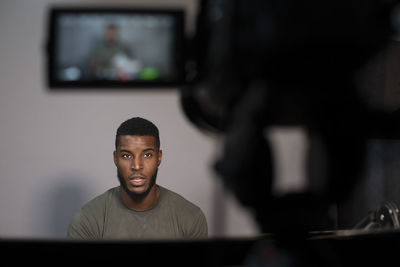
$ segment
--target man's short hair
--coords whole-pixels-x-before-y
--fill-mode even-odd
[[[117,150],[119,143],[119,136],[124,135],[149,136],[153,136],[155,139],[156,145],[159,150],[160,146],[160,141],[158,128],[151,122],[150,121],[143,118],[138,117],[134,117],[134,118],[129,119],[122,123],[118,128],[116,134],[115,146]]]

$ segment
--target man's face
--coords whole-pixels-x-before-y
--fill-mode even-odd
[[[109,26],[109,28],[108,26],[105,33],[106,37],[106,40],[109,42],[116,42],[118,38],[118,31],[117,27],[113,26]]]
[[[138,197],[147,195],[147,194],[151,189],[155,182],[157,171],[162,159],[162,151],[156,146],[155,137],[151,136],[143,136],[123,135],[119,137],[119,144],[116,151],[114,151],[114,161],[117,168],[120,182],[122,187],[126,190],[129,195]]]

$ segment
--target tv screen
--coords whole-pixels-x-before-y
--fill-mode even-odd
[[[50,11],[47,51],[48,60],[47,65],[47,77],[50,88],[71,87],[126,87],[149,86],[170,86],[182,84],[184,77],[184,30],[183,11],[178,9],[160,9],[96,8],[57,8],[53,7]]]

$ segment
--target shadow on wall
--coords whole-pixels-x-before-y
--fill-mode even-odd
[[[49,215],[48,219],[49,227],[48,232],[49,236],[57,238],[62,238],[66,237],[68,226],[71,219],[75,212],[79,210],[89,199],[90,197],[88,193],[88,186],[84,184],[85,179],[76,175],[65,175],[58,178],[57,181],[63,181],[63,183],[57,183],[48,194],[48,201],[49,205],[48,207]]]

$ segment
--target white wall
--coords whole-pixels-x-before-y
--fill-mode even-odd
[[[49,238],[64,237],[69,219],[78,208],[93,197],[118,184],[112,159],[112,154],[116,128],[124,120],[134,116],[142,116],[153,121],[160,128],[163,153],[163,161],[158,178],[159,183],[179,193],[201,207],[208,219],[210,236],[247,236],[257,234],[258,230],[250,214],[239,206],[233,197],[224,191],[210,168],[215,153],[216,141],[200,132],[188,122],[179,105],[179,92],[177,88],[165,90],[96,91],[70,92],[66,91],[58,92],[51,91],[46,87],[44,47],[48,6],[52,4],[69,5],[74,3],[86,5],[114,4],[118,1],[70,0],[1,0],[0,5],[0,213],[0,237]],[[165,6],[184,7],[187,12],[188,31],[192,29],[197,2],[193,0],[145,0],[141,1],[127,0],[117,2],[137,6]]]

